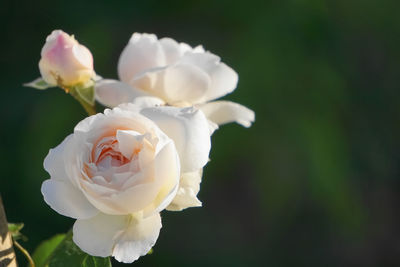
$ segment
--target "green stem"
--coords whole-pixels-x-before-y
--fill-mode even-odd
[[[21,246],[18,242],[14,240],[14,244],[25,256],[29,262],[30,267],[35,267],[35,264],[33,260],[28,251]]]
[[[82,106],[88,114],[89,116],[97,114],[96,113],[95,106],[92,106],[90,105],[80,97],[77,91],[73,88],[68,88],[63,90],[67,91],[66,92],[71,94]]]

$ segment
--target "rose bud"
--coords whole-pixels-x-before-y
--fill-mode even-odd
[[[93,58],[91,53],[88,48],[78,43],[73,36],[71,36],[60,30],[55,30],[46,38],[46,42],[41,51],[41,59],[39,63],[39,68],[43,79],[50,85],[57,85],[61,87],[68,87],[85,84],[87,82],[94,76],[93,63]]]

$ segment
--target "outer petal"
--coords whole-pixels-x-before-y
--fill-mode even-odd
[[[187,173],[182,174],[180,181],[179,188],[177,193],[175,197],[171,203],[167,208],[167,210],[174,211],[179,211],[191,207],[198,207],[202,206],[201,201],[196,197],[200,189],[201,178],[202,174],[202,168],[199,171]]]
[[[114,80],[109,79],[105,79],[95,83],[95,89],[96,97],[97,101],[104,105],[108,107],[114,107],[120,105],[118,104],[127,103],[132,101],[137,97],[144,96],[148,95],[145,92],[135,88],[125,83]]]
[[[157,37],[153,34],[144,34],[134,33],[131,38],[129,42],[121,54],[118,64],[118,73],[121,80],[127,83],[136,75],[141,72],[148,69],[156,67],[165,65],[165,58],[163,50],[158,42]]]
[[[64,157],[65,149],[67,145],[71,142],[73,135],[74,134],[71,134],[65,138],[62,142],[61,144],[54,148],[49,150],[49,152],[46,157],[43,165],[45,170],[50,174],[51,178],[59,180],[63,180],[67,181],[68,177],[65,170]]]
[[[146,97],[148,96],[142,96],[144,97],[139,97],[135,98],[132,102],[133,104],[140,107],[140,108],[151,107],[161,106],[165,104],[165,103],[162,99],[155,97],[150,97],[152,96]]]
[[[202,103],[212,100],[216,99],[230,93],[236,88],[238,80],[238,76],[236,72],[231,68],[225,64],[221,62],[219,57],[213,54],[207,52],[205,53],[186,53],[179,62],[183,64],[191,64],[201,69],[208,74],[211,81],[210,85],[207,91],[201,100],[193,103]]]
[[[120,234],[126,229],[129,220],[129,216],[113,216],[100,213],[98,215],[92,218],[84,220],[77,220],[73,227],[73,241],[85,252],[94,256],[106,257],[111,255],[113,247]]]
[[[78,147],[78,151],[83,149],[83,147],[78,145],[77,144],[74,134],[71,134],[65,138],[61,144],[54,148],[50,150],[44,161],[44,168],[50,175],[52,180],[62,181],[69,185],[73,186],[77,191],[80,187],[77,181],[80,172],[76,170],[77,166],[76,161],[75,163],[77,152],[76,148]]]
[[[43,182],[41,189],[45,202],[54,210],[62,215],[77,219],[84,219],[91,218],[99,212],[92,204],[91,205],[81,191],[72,186],[69,182],[59,181],[54,179],[50,179]]]
[[[130,263],[136,260],[141,256],[146,255],[148,252],[154,245],[159,236],[159,232],[162,226],[160,214],[158,212],[152,216],[146,218],[140,219],[135,218],[131,221],[129,225],[125,230],[120,236],[117,241],[113,250],[112,256],[114,256],[116,260],[126,263]]]
[[[164,132],[173,140],[179,155],[181,163],[181,173],[186,172],[195,171],[203,167],[208,161],[208,157],[211,145],[209,128],[207,120],[202,112],[192,107],[187,108],[165,107],[155,107],[153,108],[146,108],[142,109],[141,113],[155,122],[160,128]]]
[[[74,225],[73,230],[73,240],[83,251],[91,255],[104,257],[112,255],[119,261],[126,263],[131,263],[148,252],[155,243],[158,237],[161,226],[161,219],[158,213],[144,219],[139,214],[135,217],[130,215],[126,216],[113,216],[101,214],[87,220],[77,220]]]
[[[241,125],[247,128],[251,126],[251,125],[255,120],[255,113],[251,110],[246,107],[236,103],[229,101],[216,101],[208,103],[202,105],[198,105],[199,109],[204,112],[205,116],[211,121],[219,125],[220,125],[232,122],[236,122]]]

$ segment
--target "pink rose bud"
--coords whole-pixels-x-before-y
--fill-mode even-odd
[[[83,84],[89,81],[94,76],[93,63],[93,58],[91,52],[84,46],[78,43],[73,36],[71,36],[60,30],[55,30],[46,38],[46,42],[41,51],[41,59],[39,63],[39,67],[42,77],[48,84],[61,86],[64,87],[68,87]]]

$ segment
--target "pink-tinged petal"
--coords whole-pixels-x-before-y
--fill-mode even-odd
[[[91,52],[85,46],[81,45],[71,36],[60,30],[53,31],[47,38],[41,52],[41,59],[39,63],[39,69],[44,80],[49,84],[67,87],[84,84],[90,80],[95,74],[93,68],[93,58]]]

